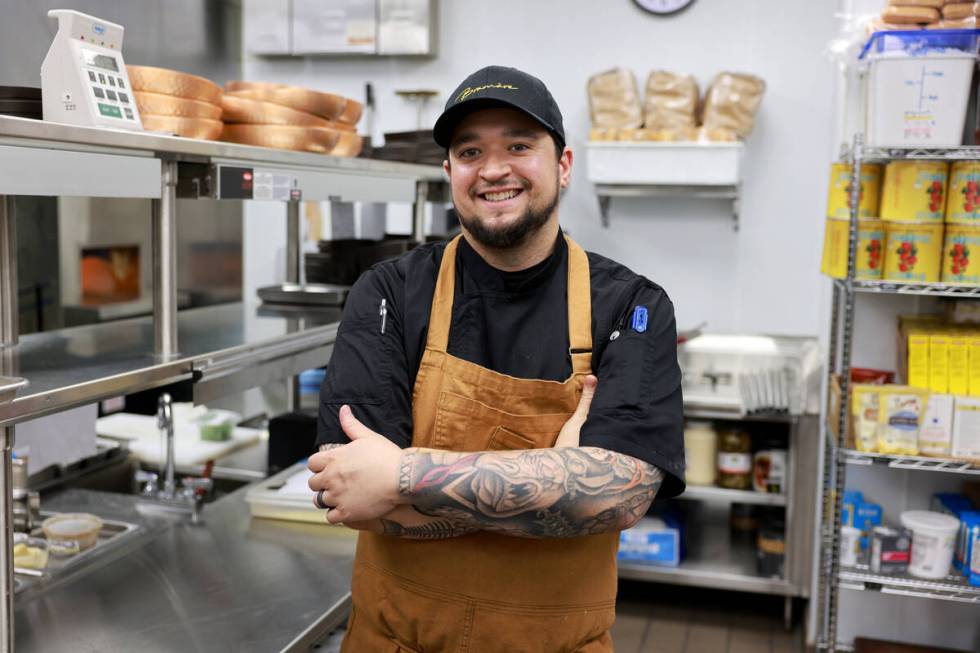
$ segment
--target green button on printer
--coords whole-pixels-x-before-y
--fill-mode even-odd
[[[121,118],[122,116],[120,109],[118,107],[101,103],[97,103],[100,113],[104,116],[117,118]]]

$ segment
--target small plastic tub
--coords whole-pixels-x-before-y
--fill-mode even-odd
[[[42,524],[42,529],[48,542],[51,553],[55,555],[67,556],[76,554],[94,546],[103,525],[102,520],[92,514],[84,513],[66,513],[47,518]]]
[[[44,570],[47,566],[49,554],[48,542],[43,539],[31,537],[23,533],[15,533],[13,550],[15,570],[23,569],[36,570]]]
[[[959,530],[959,520],[949,515],[930,511],[906,511],[901,514],[901,525],[913,532],[909,572],[914,576],[931,579],[943,579],[950,573],[957,534]]]
[[[855,527],[846,525],[841,527],[840,552],[840,565],[847,567],[853,567],[859,565],[860,555],[860,539],[862,534],[861,530]]]

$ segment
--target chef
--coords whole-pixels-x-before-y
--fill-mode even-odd
[[[541,80],[513,68],[490,66],[473,73],[452,93],[434,127],[434,141],[447,150],[445,165],[462,234],[448,242],[428,244],[367,270],[350,292],[320,399],[317,453],[310,458],[311,486],[328,521],[360,530],[353,576],[353,603],[344,652],[611,652],[617,582],[616,557],[620,531],[632,526],[645,514],[655,496],[676,496],[684,487],[681,378],[676,356],[676,331],[672,304],[662,288],[610,259],[584,251],[559,228],[559,197],[570,182],[573,161],[558,105]]]

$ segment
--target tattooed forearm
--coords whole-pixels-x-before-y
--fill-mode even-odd
[[[468,531],[480,529],[515,536],[538,538],[570,537],[616,531],[631,527],[644,515],[660,486],[663,474],[653,466],[629,456],[591,447],[561,448],[467,454],[411,450],[403,453],[398,489],[420,513],[448,521],[456,528]]]

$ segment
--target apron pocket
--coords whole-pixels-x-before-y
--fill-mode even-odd
[[[487,450],[505,450],[528,449],[536,448],[536,443],[529,439],[502,426],[498,426],[494,431],[488,444]]]
[[[458,451],[472,451],[512,449],[544,448],[553,447],[560,429],[573,413],[549,413],[530,415],[519,415],[503,411],[478,401],[447,391],[442,391],[437,406],[435,444],[436,448]],[[494,439],[501,427],[511,435],[497,437],[498,446],[493,446]]]

